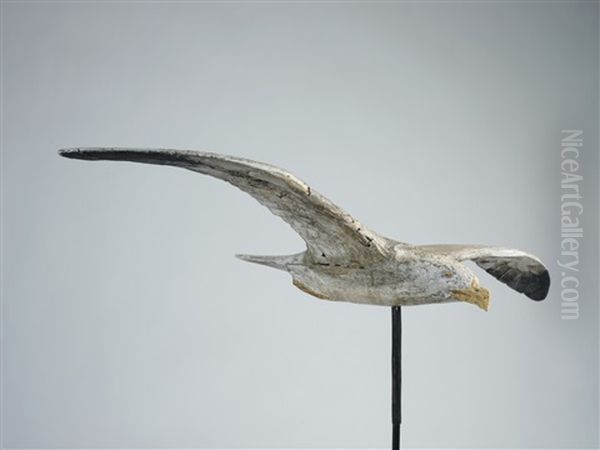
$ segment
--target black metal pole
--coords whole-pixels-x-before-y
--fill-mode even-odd
[[[402,335],[401,312],[401,306],[394,306],[391,308],[392,312],[392,450],[400,450],[401,402],[401,339]]]

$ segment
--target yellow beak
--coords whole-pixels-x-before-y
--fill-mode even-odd
[[[466,289],[456,290],[451,291],[452,293],[451,297],[457,300],[467,302],[476,305],[485,311],[487,311],[489,307],[490,293],[487,289],[479,286],[475,279],[473,280],[470,288]]]

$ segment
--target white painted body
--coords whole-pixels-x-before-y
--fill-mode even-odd
[[[162,149],[157,150],[100,148],[60,150],[60,154],[68,158],[94,160],[122,160],[180,167],[224,180],[249,194],[289,224],[306,241],[307,251],[301,254],[277,257],[263,256],[239,256],[245,260],[277,268],[290,272],[295,286],[312,295],[327,300],[390,306],[466,301],[487,310],[489,301],[489,292],[480,286],[476,276],[460,261],[471,260],[504,283],[535,300],[542,300],[547,295],[550,279],[547,271],[538,258],[518,250],[476,245],[452,245],[414,246],[386,238],[368,229],[336,205],[290,173],[271,165],[245,159],[211,153]]]

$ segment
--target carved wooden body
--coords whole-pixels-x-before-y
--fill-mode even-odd
[[[550,282],[548,271],[536,257],[518,250],[476,245],[449,245],[415,246],[386,238],[368,229],[330,201],[288,172],[271,165],[234,157],[196,151],[89,148],[60,150],[60,154],[66,158],[96,160],[122,160],[181,167],[227,181],[251,195],[288,223],[306,241],[307,251],[300,254],[283,256],[261,256],[239,255],[240,259],[265,265],[290,272],[295,286],[316,297],[329,300],[390,306],[441,303],[460,301],[472,303],[487,311],[490,292],[480,286],[477,277],[460,261],[471,260],[505,284],[535,300],[546,298]]]

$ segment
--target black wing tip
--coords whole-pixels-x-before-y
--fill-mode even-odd
[[[543,272],[533,278],[524,292],[526,296],[535,301],[541,301],[545,299],[549,291],[550,283],[550,278],[549,273],[546,269]]]
[[[90,147],[84,148],[66,148],[58,150],[58,154],[63,157],[71,159],[88,160],[105,160],[142,162],[160,164],[167,164],[173,160],[184,159],[190,156],[191,152],[187,151],[182,151],[162,149],[111,148]]]
[[[77,159],[79,158],[81,153],[82,153],[82,150],[77,148],[64,148],[58,150],[58,154],[61,156],[66,158]]]
[[[58,150],[58,154],[63,157],[71,159],[83,159],[87,160],[106,159],[107,154],[113,153],[117,153],[119,151],[116,149],[88,148],[64,148]]]

